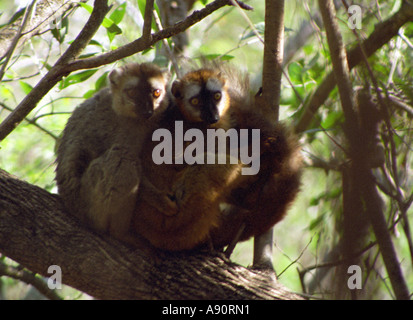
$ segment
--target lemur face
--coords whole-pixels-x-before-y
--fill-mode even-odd
[[[219,121],[224,111],[229,104],[229,97],[227,93],[225,78],[215,71],[207,69],[201,69],[187,74],[181,79],[175,81],[172,86],[172,93],[182,114],[188,121],[195,122],[204,122],[208,124],[213,124]]]

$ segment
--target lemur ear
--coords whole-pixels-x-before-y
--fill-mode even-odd
[[[123,73],[123,69],[121,68],[117,68],[113,70],[112,70],[109,75],[109,79],[111,86],[115,86],[119,85],[119,79],[122,77]]]
[[[225,85],[227,81],[227,76],[221,71],[219,72],[218,72],[217,76],[223,83]]]
[[[171,92],[174,97],[178,99],[182,98],[181,90],[182,81],[178,79],[174,81],[171,88]]]
[[[162,70],[161,69],[162,75],[166,82],[168,82],[171,78],[171,74],[168,69],[164,68]]]

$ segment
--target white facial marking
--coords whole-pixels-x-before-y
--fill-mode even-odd
[[[197,84],[192,84],[187,87],[185,94],[185,99],[189,100],[191,98],[199,94],[201,90],[201,87]]]
[[[148,81],[152,88],[157,89],[163,89],[165,86],[165,82],[163,78],[149,78]]]
[[[223,87],[222,89],[223,86],[220,80],[216,78],[210,78],[207,80],[206,87],[208,90],[213,92],[218,91],[222,91]]]
[[[219,111],[219,114],[222,115],[226,106],[228,97],[227,96],[225,92],[226,91],[222,91],[221,93],[222,95],[220,100],[217,106]]]

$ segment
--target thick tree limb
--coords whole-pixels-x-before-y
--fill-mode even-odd
[[[400,28],[409,21],[413,21],[413,1],[404,0],[399,11],[389,18],[381,23],[377,24],[374,30],[369,37],[360,44],[364,49],[367,56],[369,57],[372,55],[392,38],[397,35]],[[318,87],[309,100],[304,106],[304,111],[301,117],[295,126],[296,132],[301,132],[305,131],[313,119],[318,109],[327,99],[330,93],[334,88],[336,84],[333,72],[330,72],[324,79],[322,83]],[[347,52],[347,56],[349,68],[352,69],[364,60],[362,52],[359,45]]]
[[[0,170],[0,252],[35,272],[48,277],[47,270],[50,265],[59,265],[62,270],[62,282],[100,299],[300,299],[299,295],[289,292],[272,278],[268,273],[253,271],[232,263],[219,253],[214,254],[198,252],[176,253],[158,252],[155,257],[137,249],[132,249],[113,239],[95,234],[81,226],[70,216],[64,212],[59,196],[51,194],[42,189],[19,180]]]

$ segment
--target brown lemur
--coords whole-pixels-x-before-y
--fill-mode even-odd
[[[177,210],[176,204],[163,192],[153,186],[145,176],[140,158],[144,141],[154,125],[154,115],[163,111],[168,103],[166,91],[169,74],[151,63],[132,63],[113,70],[109,75],[109,87],[103,89],[75,109],[64,130],[57,149],[56,179],[59,193],[67,210],[96,231],[106,232],[115,237],[124,240],[128,240],[128,233],[138,194],[144,195],[162,214],[171,215],[176,214]]]
[[[216,71],[201,69],[187,74],[173,83],[171,90],[173,98],[168,108],[164,113],[156,115],[159,129],[154,130],[152,137],[147,138],[142,155],[142,163],[146,176],[156,187],[161,188],[166,192],[174,195],[179,207],[179,212],[174,216],[167,216],[158,211],[143,195],[139,195],[134,217],[133,229],[135,233],[144,237],[155,247],[170,250],[178,250],[191,249],[202,242],[208,237],[211,226],[217,225],[219,213],[219,204],[222,200],[225,186],[238,169],[237,165],[228,166],[229,170],[222,165],[204,164],[187,164],[181,156],[190,149],[188,140],[183,144],[181,150],[177,147],[180,131],[184,134],[193,129],[198,129],[205,137],[207,129],[228,126],[221,118],[231,101],[227,88],[227,83],[217,75]],[[166,163],[161,163],[154,158],[154,153],[174,154],[173,161]],[[169,142],[163,137],[156,137],[160,127],[171,138]],[[187,190],[182,187],[185,185],[192,190]],[[163,145],[163,150],[158,152]]]
[[[148,138],[142,157],[142,163],[147,177],[157,187],[163,187],[165,192],[174,194],[179,207],[179,213],[173,216],[167,216],[151,207],[143,195],[139,196],[133,222],[134,231],[145,238],[156,247],[169,250],[191,249],[205,241],[210,236],[216,246],[224,246],[231,242],[242,225],[244,229],[241,241],[264,232],[283,217],[298,191],[301,168],[301,158],[296,138],[281,124],[272,124],[256,109],[250,95],[247,77],[231,68],[214,66],[190,72],[173,83],[171,90],[174,100],[166,111],[158,116],[158,126],[172,132],[171,137],[175,138],[177,131],[174,121],[182,121],[184,134],[193,128],[200,129],[205,137],[207,129],[235,129],[239,134],[241,129],[260,129],[260,146],[259,157],[261,164],[259,172],[254,175],[243,175],[244,164],[240,161],[230,162],[231,155],[227,151],[225,164],[201,164],[185,165],[182,160],[171,164],[154,164],[152,151],[160,143]],[[184,155],[189,147],[188,142],[180,152]],[[216,149],[213,156],[217,159],[218,153]],[[172,146],[176,146],[177,141],[173,140]],[[166,147],[164,152],[173,150]],[[227,209],[222,211],[223,203]],[[249,141],[249,148],[254,142]],[[207,153],[202,157],[207,158]]]
[[[79,217],[97,230],[107,231],[115,237],[134,243],[129,227],[137,238],[144,237],[155,247],[171,250],[191,249],[204,242],[211,235],[215,245],[225,245],[231,242],[240,225],[247,224],[241,239],[257,234],[269,228],[282,217],[297,192],[300,167],[297,143],[282,125],[271,125],[254,107],[250,98],[247,78],[233,70],[221,67],[205,68],[191,72],[174,82],[171,90],[174,98],[167,108],[153,81],[145,81],[154,78],[162,79],[162,72],[151,72],[147,71],[139,70],[139,81],[131,81],[140,89],[134,90],[126,84],[129,75],[115,72],[110,76],[112,92],[107,89],[84,103],[83,111],[75,111],[65,130],[58,152],[57,178],[59,189],[67,207]],[[182,131],[186,133],[191,129],[200,129],[204,136],[208,129],[260,129],[260,151],[261,169],[257,175],[249,176],[242,175],[242,169],[246,167],[240,161],[230,162],[231,155],[226,154],[226,164],[185,164],[175,150],[175,162],[160,164],[154,162],[153,152],[160,145],[153,136],[157,129],[163,128],[170,132],[172,138],[179,130],[175,121],[181,121]],[[149,100],[157,112],[148,120],[145,115],[145,95],[148,91],[152,95]],[[180,152],[193,151],[187,141]],[[171,193],[180,207],[177,213],[175,203],[169,199]],[[230,204],[225,211],[221,210],[221,204]],[[172,153],[172,149],[164,148],[163,153]],[[218,151],[213,149],[213,158],[218,157]],[[173,140],[172,145],[176,147],[177,141]],[[275,197],[274,192],[282,195]],[[200,157],[207,158],[208,153]],[[123,98],[134,101],[130,103]]]

